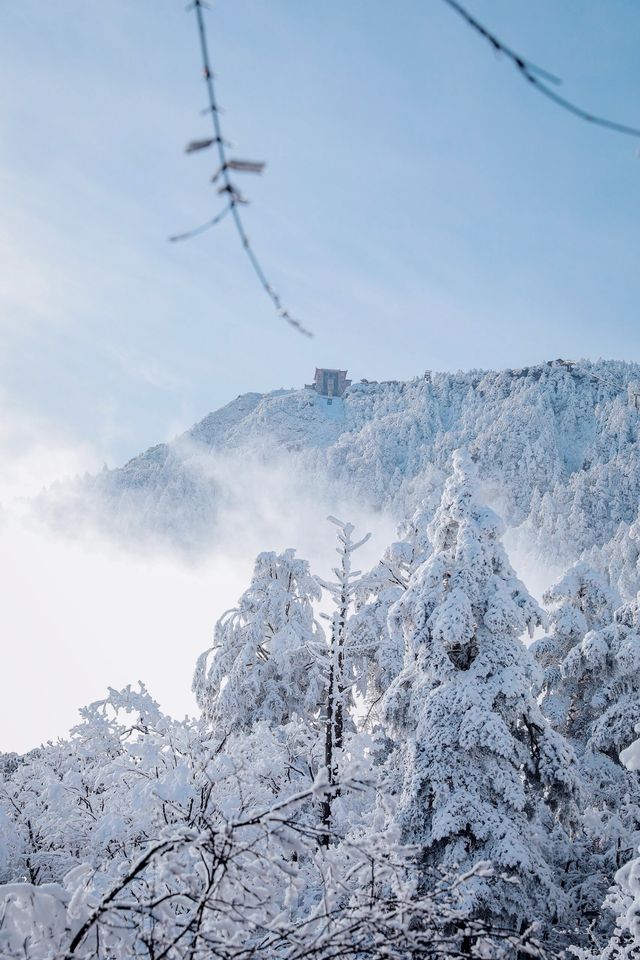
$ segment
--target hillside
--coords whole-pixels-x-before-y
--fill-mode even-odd
[[[239,477],[282,465],[301,484],[316,484],[340,497],[346,492],[373,509],[389,511],[398,521],[422,502],[435,509],[456,448],[467,447],[477,462],[486,497],[544,559],[564,563],[573,560],[582,550],[603,545],[637,516],[640,487],[638,448],[640,417],[633,395],[640,378],[640,365],[618,361],[583,362],[571,367],[557,361],[517,370],[430,373],[406,382],[356,383],[331,405],[308,389],[244,394],[170,442],[152,447],[121,467],[57,487],[40,498],[40,505],[58,526],[93,524],[126,539],[150,537],[188,551],[202,551],[215,541],[219,516]]]
[[[310,952],[320,960],[425,957],[565,958],[572,952],[589,960],[638,956],[637,936],[640,802],[638,768],[640,697],[640,558],[637,367],[625,363],[570,364],[560,361],[517,371],[426,375],[406,383],[359,383],[331,399],[309,389],[243,395],[168,444],[157,445],[121,467],[50,490],[38,500],[42,515],[76,533],[91,524],[140,548],[179,547],[186,557],[218,560],[193,579],[208,600],[224,594],[224,611],[196,661],[192,687],[200,714],[174,721],[143,686],[108,687],[108,697],[90,702],[67,738],[0,762],[0,898],[9,957],[201,957],[298,959]],[[100,602],[116,605],[128,648],[148,632],[155,645],[149,660],[164,659],[175,683],[188,656],[189,602],[181,608],[168,642],[149,627],[159,591],[142,594],[144,617],[138,631],[130,620],[126,594],[107,585]],[[233,607],[227,580],[245,528],[253,535],[251,579]],[[346,519],[331,519],[332,580],[316,573],[317,525],[334,503]],[[161,589],[172,596],[185,567],[171,563]],[[377,538],[362,537],[362,520],[380,520]],[[409,515],[394,543],[389,518]],[[68,577],[72,606],[86,582]],[[531,576],[540,584],[543,607],[525,585]],[[589,557],[555,579],[559,568],[586,553]],[[377,539],[372,569],[363,550]],[[295,547],[272,549],[276,538]]]

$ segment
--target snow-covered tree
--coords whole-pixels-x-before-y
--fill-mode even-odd
[[[315,618],[312,603],[321,597],[317,580],[311,575],[307,561],[297,558],[293,549],[280,554],[265,552],[257,557],[250,586],[241,597],[237,607],[224,614],[216,624],[213,646],[199,657],[194,675],[193,688],[204,717],[222,735],[250,731],[256,722],[263,721],[275,727],[283,725],[295,717],[314,722],[324,699],[327,672],[325,643],[322,630]]]
[[[349,647],[349,633],[348,626],[356,584],[361,572],[352,570],[352,555],[370,539],[369,532],[357,542],[353,540],[354,525],[331,516],[328,520],[338,527],[338,545],[336,549],[341,561],[333,570],[335,581],[317,580],[321,587],[327,591],[332,598],[334,609],[332,615],[324,614],[331,623],[328,656],[328,667],[324,716],[325,768],[328,785],[333,789],[327,793],[323,802],[323,821],[326,831],[323,837],[324,844],[328,846],[332,815],[332,800],[337,794],[345,736],[345,725],[352,702],[353,664]]]
[[[578,561],[544,594],[543,601],[550,613],[551,630],[547,635],[534,641],[530,649],[543,671],[542,694],[542,709],[554,728],[566,735],[570,734],[574,701],[582,695],[577,683],[562,670],[561,665],[573,647],[580,643],[588,631],[601,628],[612,617],[616,599],[614,592],[609,588],[603,576],[583,561]]]
[[[302,954],[323,960],[352,955],[364,960],[441,957],[443,928],[468,923],[464,892],[477,875],[489,873],[486,863],[465,876],[446,876],[435,892],[418,892],[411,865],[411,852],[399,846],[392,830],[380,831],[376,837],[346,837],[326,850],[318,847],[318,833],[304,816],[326,793],[326,777],[275,797],[269,780],[276,738],[269,745],[262,722],[224,749],[203,723],[171,720],[161,713],[146,691],[127,688],[87,707],[70,740],[44,746],[26,757],[4,764],[0,795],[0,853],[7,853],[7,819],[17,825],[33,869],[25,875],[20,857],[5,861],[0,889],[0,956],[9,960],[129,960],[165,957],[169,960],[274,960],[298,960]],[[480,924],[473,928],[484,951],[477,956],[512,956],[520,942],[507,931]],[[342,769],[343,799],[362,784]]]
[[[632,740],[635,720],[640,713],[640,598],[615,610],[612,621],[602,628],[590,631],[568,652],[561,665],[562,677],[574,692],[568,707],[567,732],[575,742],[584,745],[585,749],[606,755],[619,766],[619,754]]]
[[[640,813],[640,784],[619,763],[618,754],[631,738],[638,699],[633,693],[640,685],[634,682],[638,661],[632,656],[638,642],[632,627],[638,611],[631,605],[614,612],[616,593],[608,586],[604,576],[582,560],[571,568],[543,597],[550,611],[551,632],[533,644],[533,652],[544,670],[542,709],[553,726],[567,737],[578,755],[583,787],[581,827],[576,843],[577,859],[573,871],[575,892],[583,915],[591,920],[597,934],[606,934],[611,922],[610,913],[599,916],[601,904],[629,844],[633,842]]]
[[[407,588],[411,574],[429,555],[431,548],[426,531],[433,514],[425,502],[398,527],[398,540],[390,545],[374,568],[359,578],[354,591],[354,612],[349,621],[350,645],[351,656],[356,666],[358,692],[366,704],[368,721],[389,685],[402,669],[404,650],[402,634],[396,626],[390,614],[392,609]]]
[[[635,724],[640,713],[640,606],[637,600],[617,609],[612,621],[603,628],[589,632],[567,655],[561,667],[563,675],[576,691],[569,708],[568,732],[578,748],[583,776],[589,787],[589,805],[587,816],[596,818],[594,832],[598,836],[603,855],[602,873],[605,881],[610,882],[614,870],[619,867],[621,848],[640,841],[640,778],[637,772],[627,770],[620,761],[620,754],[633,741]]]
[[[406,589],[408,574],[405,556],[405,543],[392,543],[377,565],[357,582],[354,600],[354,612],[349,621],[351,652],[357,671],[357,690],[369,709],[377,703],[389,684],[399,672],[402,666],[403,649],[389,629],[389,611]]]
[[[626,949],[624,956],[640,956],[640,856],[625,864],[616,874],[617,894],[613,891],[608,904],[616,910],[618,922],[618,945]],[[632,773],[640,774],[640,739],[636,739],[620,753],[620,759],[624,766]],[[635,731],[640,734],[640,724],[636,724]]]
[[[582,960],[637,960],[640,956],[640,856],[630,860],[618,869],[615,874],[615,881],[609,890],[604,905],[615,917],[615,926],[607,941],[594,949],[574,949],[573,952]],[[620,753],[620,762],[632,773],[640,773],[640,739],[636,739]],[[637,852],[637,847],[632,845],[629,849],[624,850],[625,855],[632,851]],[[636,732],[640,734],[640,724],[636,724]]]
[[[405,637],[405,666],[385,697],[385,713],[399,746],[387,765],[397,793],[397,815],[405,841],[421,845],[424,882],[428,885],[431,868],[459,866],[464,870],[478,860],[491,860],[498,874],[491,881],[478,877],[471,894],[474,911],[511,924],[526,924],[536,919],[559,920],[566,905],[557,870],[558,861],[567,859],[569,842],[560,820],[571,818],[576,787],[575,760],[563,738],[551,729],[541,712],[531,689],[536,668],[519,635],[541,623],[541,611],[512,570],[500,541],[502,525],[495,513],[478,502],[475,468],[465,453],[458,452],[439,508],[428,531],[434,551],[414,573],[395,610]]]
[[[636,518],[631,524],[621,522],[612,537],[601,546],[595,546],[585,552],[584,558],[606,578],[611,586],[624,602],[632,601],[636,596],[640,587],[640,519]]]
[[[147,806],[143,801],[138,811],[136,796],[143,783],[136,779],[136,761],[128,750],[141,750],[142,744],[133,745],[133,741],[146,729],[163,721],[157,704],[142,685],[137,691],[128,687],[121,691],[111,690],[106,698],[81,709],[81,721],[71,732],[69,739],[37,748],[22,758],[0,784],[0,849],[4,847],[5,855],[0,866],[0,874],[9,878],[24,877],[32,882],[43,883],[61,880],[65,873],[87,857],[99,862],[132,850],[140,843],[148,828],[144,813]],[[134,778],[134,787],[125,781],[128,773]]]

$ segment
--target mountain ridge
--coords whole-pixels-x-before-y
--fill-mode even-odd
[[[420,505],[436,508],[455,448],[466,447],[476,462],[488,499],[499,508],[508,526],[525,532],[535,547],[559,562],[568,562],[582,551],[605,545],[623,523],[633,523],[640,494],[640,413],[636,407],[640,365],[625,361],[552,361],[515,370],[426,373],[409,381],[357,382],[331,404],[307,388],[244,394],[210,414],[170,442],[153,446],[122,466],[64,484],[45,494],[39,504],[58,526],[69,520],[90,522],[126,538],[150,535],[186,550],[204,549],[214,540],[218,509],[236,472],[265,470],[274,463],[302,478],[313,478],[337,495],[346,489],[374,510],[388,511],[399,521]],[[568,548],[562,525],[572,523],[575,547]],[[219,464],[233,460],[230,478],[220,477]]]

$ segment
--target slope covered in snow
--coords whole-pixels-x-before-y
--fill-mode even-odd
[[[0,932],[11,956],[127,959],[139,954],[206,960],[211,954],[298,958],[308,942],[319,960],[350,953],[361,958],[451,955],[515,960],[524,955],[600,960],[638,955],[637,892],[640,792],[632,746],[640,712],[640,545],[637,368],[620,363],[572,364],[557,362],[519,371],[426,376],[407,383],[359,384],[331,402],[308,389],[242,396],[170,443],[154,447],[122,467],[51,490],[39,502],[46,515],[77,529],[81,520],[139,544],[177,544],[192,556],[211,548],[231,566],[239,527],[318,549],[316,522],[330,504],[380,511],[380,525],[412,512],[395,541],[385,536],[369,572],[354,571],[352,558],[370,539],[353,537],[355,526],[332,516],[333,580],[325,580],[293,549],[260,551],[239,602],[217,619],[212,642],[197,660],[193,685],[202,717],[174,722],[145,691],[124,687],[85,707],[70,737],[0,763]],[[549,618],[512,567],[502,541],[506,527],[486,499],[508,520],[511,543],[522,537],[538,579],[554,575],[550,568],[586,555],[543,595]],[[153,658],[167,656],[173,675],[187,648],[183,616],[166,652],[154,639]],[[123,596],[113,593],[130,644],[136,641]],[[262,529],[258,507],[272,520]]]
[[[399,520],[422,502],[436,510],[454,450],[466,447],[478,466],[487,499],[547,560],[567,564],[586,549],[602,546],[636,519],[640,489],[638,449],[640,418],[633,395],[640,382],[640,365],[617,361],[581,362],[573,367],[556,362],[516,370],[430,373],[407,382],[355,383],[331,405],[307,389],[242,395],[169,443],[153,447],[122,467],[55,488],[40,501],[57,524],[92,523],[125,537],[151,536],[188,550],[202,550],[215,541],[220,516],[242,477],[263,475],[272,468],[282,469],[301,486],[316,484],[340,497],[347,493],[373,509],[387,510]]]

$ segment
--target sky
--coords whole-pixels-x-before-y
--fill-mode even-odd
[[[2,82],[0,165],[3,213],[0,225],[0,364],[6,402],[47,421],[70,442],[90,445],[99,459],[115,465],[194,422],[242,392],[303,385],[316,365],[347,366],[356,378],[404,379],[431,369],[519,366],[559,356],[639,357],[637,238],[640,207],[638,141],[583,124],[538,95],[440,0],[326,0],[322,5],[285,0],[215,0],[207,19],[225,131],[238,156],[267,161],[264,177],[244,178],[247,229],[271,280],[290,310],[316,332],[309,342],[278,320],[243,255],[229,221],[189,243],[170,245],[166,237],[208,219],[220,204],[208,178],[216,163],[212,154],[184,155],[184,144],[209,132],[194,16],[178,0],[56,0],[4,0],[0,14],[0,75]],[[469,8],[517,50],[564,78],[563,92],[585,106],[624,122],[640,124],[640,63],[637,57],[640,11],[635,0],[537,0],[469,0]]]
[[[264,177],[243,178],[247,230],[272,284],[291,313],[316,333],[307,341],[279,320],[253,274],[228,221],[189,243],[169,244],[166,237],[208,220],[221,206],[208,178],[216,165],[213,154],[184,155],[186,142],[209,134],[194,15],[179,0],[3,0],[0,11],[0,194],[0,557],[5,593],[0,609],[0,632],[12,651],[0,698],[0,748],[23,749],[68,729],[78,704],[101,695],[105,685],[145,679],[175,713],[189,708],[188,684],[192,658],[209,643],[212,623],[246,584],[252,556],[212,556],[208,567],[189,571],[167,558],[145,563],[103,543],[66,544],[28,526],[15,497],[28,497],[56,478],[118,465],[153,444],[168,439],[241,393],[303,385],[317,366],[345,366],[355,379],[403,379],[434,370],[516,367],[560,357],[640,359],[638,242],[640,141],[583,124],[539,96],[440,0],[327,0],[322,4],[289,0],[213,0],[207,20],[224,130],[236,156],[267,161]],[[565,96],[621,122],[640,125],[639,9],[635,0],[468,0],[468,8],[512,47],[563,78]],[[276,537],[274,516],[265,514],[256,529],[269,543]],[[178,637],[183,651],[178,685],[168,653]]]

